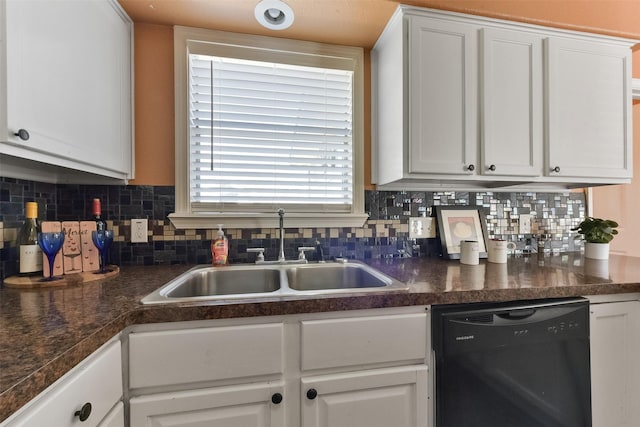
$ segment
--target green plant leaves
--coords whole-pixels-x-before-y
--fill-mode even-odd
[[[591,217],[587,217],[576,227],[571,229],[571,231],[576,231],[583,236],[584,240],[590,243],[609,243],[619,232],[614,228],[618,227],[618,222],[611,220],[607,220]],[[580,236],[576,236],[578,239]]]

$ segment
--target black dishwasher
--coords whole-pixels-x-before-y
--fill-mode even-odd
[[[432,313],[432,333],[435,358],[435,409],[436,427],[591,427],[591,413],[589,327],[589,302],[583,298],[541,300],[488,304],[434,305]]]

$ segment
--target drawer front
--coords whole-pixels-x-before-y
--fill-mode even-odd
[[[249,325],[154,332],[132,333],[129,338],[130,358],[130,388],[150,387],[238,378],[282,373],[283,335],[283,324]]]
[[[427,320],[426,313],[363,317],[362,318],[303,321],[301,326],[302,330],[302,369],[305,370],[363,365],[380,363],[426,359],[427,352]]]
[[[8,422],[7,427],[31,427],[50,426],[63,427],[72,426],[93,427],[98,426],[101,421],[121,398],[123,389],[122,382],[121,348],[120,341],[115,341],[102,348],[82,362],[41,394],[33,404],[27,407],[14,419]],[[74,414],[82,408],[87,403],[91,403],[91,412],[88,419],[82,423]]]

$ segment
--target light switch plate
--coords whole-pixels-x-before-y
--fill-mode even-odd
[[[430,217],[410,217],[409,220],[409,238],[413,239],[420,238],[436,238],[435,227],[435,223],[434,218]]]
[[[148,242],[148,219],[131,219],[131,243],[144,243]]]
[[[530,214],[520,214],[519,217],[519,234],[531,234],[532,231],[531,216]]]

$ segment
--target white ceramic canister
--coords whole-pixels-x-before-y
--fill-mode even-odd
[[[462,264],[473,265],[479,265],[479,246],[477,241],[465,240],[460,242],[460,261]]]
[[[494,263],[506,263],[508,250],[513,250],[517,247],[514,242],[507,242],[506,240],[498,239],[492,239],[488,241],[488,249],[487,251],[488,261]]]

